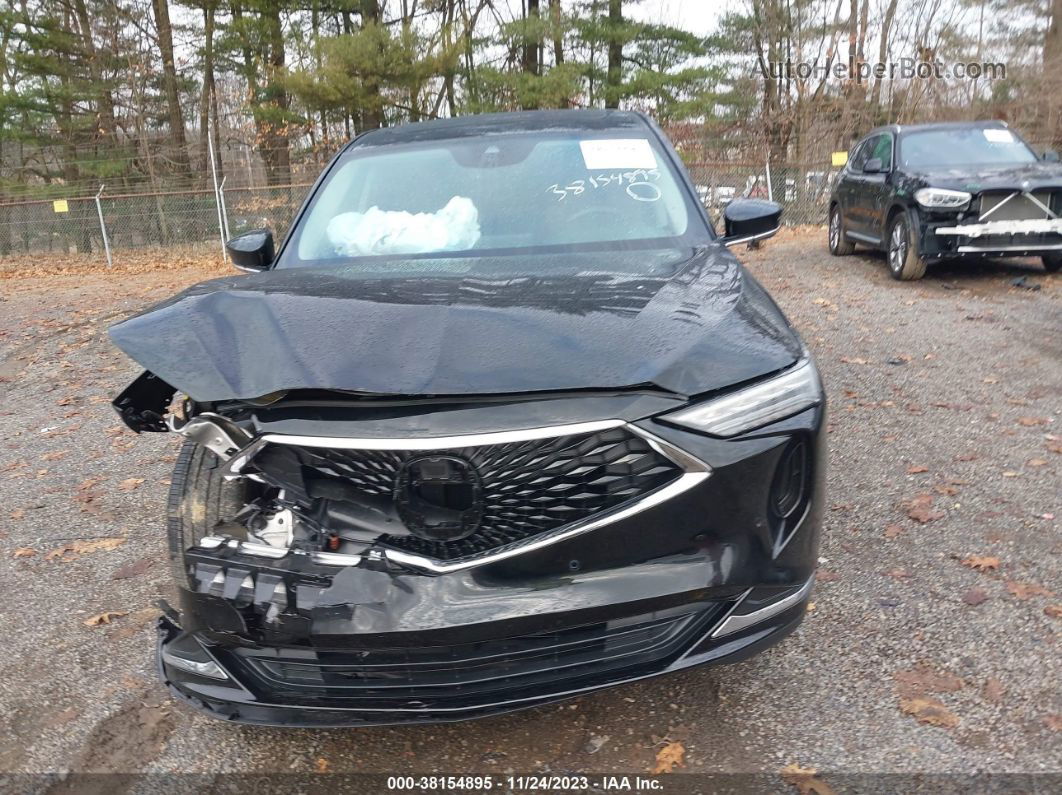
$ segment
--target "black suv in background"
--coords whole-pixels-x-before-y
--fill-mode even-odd
[[[892,277],[911,281],[923,277],[928,261],[961,256],[1040,256],[1046,271],[1056,272],[1062,264],[1062,170],[1056,153],[1049,151],[1041,157],[1002,121],[883,126],[872,131],[855,145],[830,197],[828,231],[830,252],[836,256],[851,254],[857,242],[886,252]]]

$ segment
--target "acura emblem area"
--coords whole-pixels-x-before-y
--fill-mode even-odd
[[[434,455],[411,458],[403,463],[395,479],[394,502],[400,518],[411,533],[426,540],[449,541],[465,538],[475,532],[479,525],[483,510],[481,479],[474,466],[460,457]]]

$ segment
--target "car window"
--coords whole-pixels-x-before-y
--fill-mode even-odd
[[[849,160],[851,170],[855,172],[861,172],[864,164],[870,156],[870,153],[876,141],[878,136],[874,136],[865,139],[859,144],[855,148]]]
[[[891,165],[892,159],[892,136],[888,134],[882,134],[877,137],[872,151],[869,158],[878,158],[882,164],[884,168],[888,169]]]
[[[900,160],[906,168],[943,168],[982,165],[1005,165],[1036,162],[1037,156],[1022,140],[1006,129],[969,127],[920,131],[913,131],[903,136],[899,150]]]
[[[468,257],[488,252],[527,253],[538,249],[593,244],[622,245],[635,241],[659,241],[670,246],[689,232],[702,238],[710,234],[662,147],[652,139],[625,131],[612,136],[549,133],[482,137],[374,147],[369,144],[354,147],[337,163],[313,197],[277,267],[326,264],[355,258],[394,256],[419,257],[456,251]]]

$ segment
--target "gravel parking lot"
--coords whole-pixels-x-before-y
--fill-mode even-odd
[[[160,434],[138,438],[122,428],[107,403],[138,371],[106,338],[106,325],[194,281],[225,272],[192,259],[182,267],[0,271],[0,628],[0,773],[198,773],[187,786],[207,788],[220,773],[531,773],[549,771],[644,774],[658,767],[682,773],[760,773],[762,789],[828,792],[849,790],[856,774],[1062,773],[1062,566],[1062,477],[1062,281],[1023,261],[937,265],[921,283],[894,283],[880,254],[830,258],[823,229],[793,230],[742,256],[790,317],[818,358],[831,402],[828,502],[815,602],[801,630],[776,648],[738,665],[693,671],[507,716],[458,725],[352,730],[286,730],[236,727],[209,720],[170,702],[153,671],[155,601],[169,591],[162,517],[176,442]],[[130,777],[108,783],[109,790],[146,788]],[[29,777],[21,782],[43,789],[63,783]]]

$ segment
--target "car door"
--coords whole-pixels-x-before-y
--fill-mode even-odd
[[[868,152],[867,146],[871,139],[867,138],[861,141],[852,149],[847,162],[839,177],[837,189],[837,197],[844,220],[844,225],[846,232],[850,233],[854,230],[859,235],[858,204],[860,200],[861,182],[859,178]]]
[[[850,178],[852,185],[852,209],[848,219],[848,235],[864,243],[878,245],[881,241],[881,228],[890,181],[889,174],[892,164],[892,133],[885,132],[873,135],[866,140],[859,153],[858,162],[853,164],[853,171]],[[875,160],[881,163],[881,170],[869,172],[865,170],[866,165]]]
[[[884,226],[888,209],[890,205],[893,186],[894,135],[887,132],[878,135],[864,164],[876,159],[881,163],[881,170],[876,173],[864,173],[860,196],[863,203],[862,214],[865,219],[867,235],[880,239],[885,235]]]

